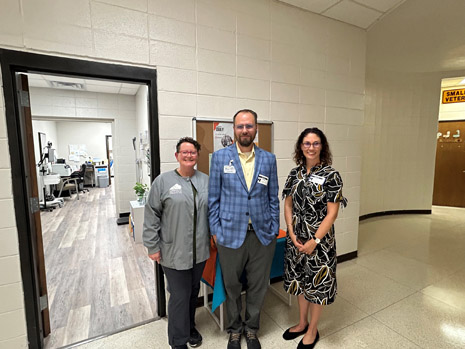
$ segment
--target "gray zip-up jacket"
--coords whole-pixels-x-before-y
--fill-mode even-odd
[[[208,227],[208,176],[197,170],[192,177],[182,177],[173,170],[159,175],[152,184],[145,207],[144,216],[143,238],[144,244],[148,249],[148,253],[152,254],[161,251],[161,260],[160,264],[166,267],[179,270],[185,270],[193,267],[193,253],[194,203],[193,184],[197,191],[196,199],[197,213],[196,246],[196,264],[209,259],[210,245],[210,237]]]

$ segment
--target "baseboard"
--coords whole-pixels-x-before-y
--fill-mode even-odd
[[[337,263],[341,263],[347,261],[357,258],[358,254],[358,252],[357,250],[341,255],[337,256]]]
[[[129,224],[129,212],[119,213],[119,218],[117,218],[117,225],[122,225]]]
[[[392,215],[413,214],[431,214],[433,210],[395,210],[391,211],[384,211],[367,214],[359,217],[359,221],[362,221],[370,218],[383,216]]]

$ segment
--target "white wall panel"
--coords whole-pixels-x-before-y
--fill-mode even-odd
[[[149,60],[149,45],[147,40],[143,38],[127,36],[127,35],[116,34],[104,31],[93,30],[93,35],[96,57],[105,58],[111,57],[112,60],[148,64]],[[127,50],[129,46],[131,49]]]
[[[194,24],[163,17],[153,15],[149,15],[149,33],[150,39],[174,43],[182,45],[195,46],[195,42],[196,40],[195,35],[196,29]]]
[[[270,100],[270,81],[252,79],[242,78],[237,78],[237,98],[246,98],[264,100]]]
[[[198,74],[198,93],[201,94],[222,96],[229,97],[236,97],[236,78],[232,76],[216,74],[200,72]]]
[[[2,10],[0,13],[0,41],[3,45],[18,46],[23,46],[23,28],[22,23],[20,2],[13,0],[6,0],[2,2]]]
[[[228,31],[222,30],[215,28],[197,25],[197,44],[199,48],[207,49],[217,51],[228,53],[235,54],[236,50],[236,38],[235,33]]]
[[[241,34],[237,34],[237,54],[243,56],[263,60],[270,60],[271,56],[271,43],[269,40],[265,40]]]
[[[148,12],[154,14],[179,20],[194,23],[195,21],[195,0],[178,0],[174,1],[170,0],[148,0]]]
[[[177,68],[188,69],[196,69],[196,51],[194,47],[187,46],[181,45],[165,42],[160,41],[156,41],[150,40],[150,64],[157,66],[173,67]]]
[[[221,6],[221,2],[217,1],[204,1],[200,0],[196,2],[197,6],[197,23],[203,26],[207,26],[231,32],[234,32],[236,29],[236,17],[235,13],[225,6]]]
[[[242,56],[237,56],[237,76],[263,80],[269,80],[271,73],[271,64],[269,61],[261,60],[256,59]]]
[[[113,33],[148,38],[148,33],[147,26],[139,24],[147,22],[147,14],[141,12],[123,8],[96,2],[92,2],[91,5],[92,28],[108,31]]]

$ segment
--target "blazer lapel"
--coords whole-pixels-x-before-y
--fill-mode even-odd
[[[242,168],[235,142],[230,147],[231,158],[233,161],[232,165],[235,167],[236,173],[241,183],[246,191],[248,191],[248,190]]]
[[[257,181],[260,171],[262,163],[263,158],[262,156],[262,152],[260,148],[254,145],[255,149],[255,161],[254,172],[252,181],[250,191],[252,191]]]

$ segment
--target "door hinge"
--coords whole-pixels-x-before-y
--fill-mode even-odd
[[[41,296],[39,300],[40,306],[40,310],[42,311],[48,308],[48,296],[46,295],[42,295],[44,296]]]
[[[31,213],[35,213],[39,211],[40,210],[39,199],[36,197],[31,197],[30,200]]]
[[[20,103],[22,107],[30,107],[29,94],[29,92],[27,91],[20,91]]]

